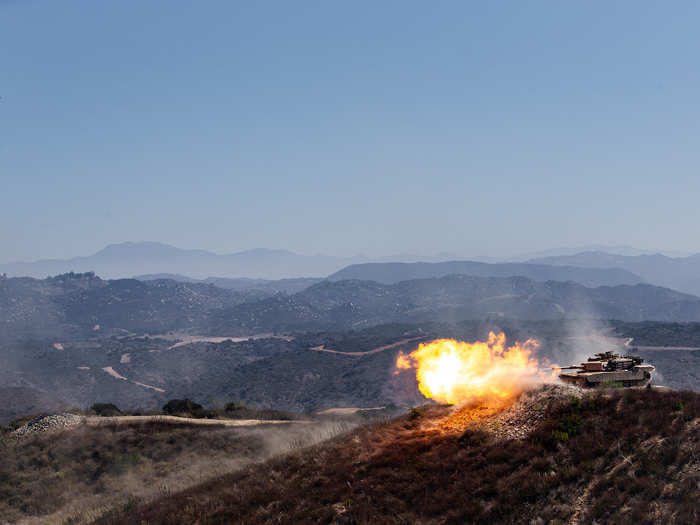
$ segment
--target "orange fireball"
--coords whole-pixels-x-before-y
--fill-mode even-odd
[[[518,393],[526,383],[538,377],[538,362],[532,355],[539,343],[532,339],[506,347],[505,334],[490,332],[488,341],[471,343],[449,339],[441,339],[422,344],[415,350],[409,354],[400,353],[396,361],[397,370],[415,369],[420,391],[425,396],[441,403],[460,404],[475,398],[493,396],[500,398],[508,398]]]

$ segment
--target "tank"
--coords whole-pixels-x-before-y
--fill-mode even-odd
[[[644,360],[637,356],[623,356],[609,351],[596,354],[581,365],[558,368],[562,370],[575,370],[570,372],[562,372],[559,376],[562,381],[584,387],[603,387],[617,385],[625,387],[643,387],[649,385],[655,366],[648,364],[644,364]]]

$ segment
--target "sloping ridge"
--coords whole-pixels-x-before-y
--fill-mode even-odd
[[[51,395],[34,388],[20,386],[15,387],[0,387],[0,400],[4,400],[0,404],[0,424],[10,421],[18,417],[30,414],[50,413],[59,412],[65,409],[68,406],[62,401],[57,399]]]

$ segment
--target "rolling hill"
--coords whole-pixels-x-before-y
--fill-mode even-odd
[[[41,280],[30,278],[0,278],[0,340],[9,339],[81,336],[109,335],[111,331],[158,332],[200,326],[210,311],[225,308],[247,301],[256,301],[271,294],[257,290],[239,291],[225,289],[206,283],[182,283],[169,280],[157,280],[145,282],[129,279],[106,281],[90,272],[82,274],[65,274]]]
[[[480,319],[487,317],[501,317],[519,319],[598,318],[627,320],[700,321],[700,298],[667,289],[644,284],[589,288],[573,282],[540,282],[521,277],[485,278],[462,275],[449,275],[438,279],[418,279],[387,285],[369,281],[350,280],[342,281],[324,281],[293,295],[279,295],[213,312],[209,319],[208,332],[226,335],[237,335],[271,331],[359,328],[381,323],[406,321]]]
[[[0,339],[82,336],[103,336],[127,333],[160,333],[177,330],[216,336],[244,336],[272,332],[360,328],[390,322],[477,319],[500,317],[519,319],[601,318],[628,321],[700,321],[700,298],[664,288],[643,284],[589,288],[573,282],[538,281],[523,277],[478,277],[467,275],[450,275],[439,278],[417,279],[388,284],[360,280],[322,281],[294,294],[278,293],[256,289],[239,291],[199,282],[192,283],[167,280],[138,281],[134,279],[104,280],[91,273],[62,275],[48,279],[8,278],[0,280],[0,304],[3,323],[0,327]]]
[[[59,412],[67,408],[66,403],[49,394],[30,387],[4,387],[0,386],[0,397],[3,401],[0,405],[0,424],[3,424],[13,419],[29,414],[52,413]]]
[[[142,281],[148,281],[168,279],[179,282],[212,284],[221,288],[239,291],[246,291],[257,290],[272,294],[280,292],[289,293],[295,293],[301,291],[306,288],[323,280],[320,278],[295,278],[271,280],[265,279],[237,278],[213,277],[208,277],[205,279],[196,279],[181,275],[175,274],[146,274],[148,275],[135,276],[134,279]]]

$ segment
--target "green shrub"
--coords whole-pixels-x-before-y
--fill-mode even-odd
[[[557,440],[561,442],[569,441],[568,440],[570,435],[566,432],[555,430],[552,433],[553,437]]]
[[[99,416],[106,417],[113,416],[117,416],[122,414],[121,410],[115,405],[111,403],[96,403],[91,406],[90,410],[94,412]]]
[[[582,406],[582,402],[581,398],[577,397],[572,397],[571,400],[571,409],[575,411],[581,410]]]
[[[561,418],[558,424],[559,430],[567,433],[570,435],[574,435],[577,433],[583,422],[582,418],[576,414],[571,414],[565,416]]]
[[[202,406],[188,399],[181,400],[179,399],[172,399],[163,406],[163,412],[170,415],[179,414],[190,414],[195,415],[199,413],[203,410]]]

